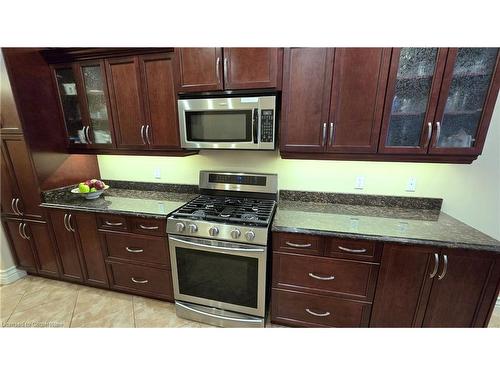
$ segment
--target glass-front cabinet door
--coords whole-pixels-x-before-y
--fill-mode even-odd
[[[469,154],[479,153],[482,148],[486,134],[486,129],[491,117],[498,89],[500,75],[495,73],[495,69],[498,63],[498,48],[460,48],[456,49],[450,49],[444,74],[442,88],[435,119],[433,136],[429,153],[434,154]]]
[[[447,50],[435,48],[394,48],[392,54],[389,77],[379,149],[379,152],[390,153],[409,153],[413,154],[426,153],[432,135],[432,124],[438,99],[442,76],[445,64]]]

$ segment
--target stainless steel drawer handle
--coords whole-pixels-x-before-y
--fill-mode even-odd
[[[317,313],[313,311],[309,310],[311,309],[306,308],[305,311],[311,315],[319,317],[325,317],[330,315],[330,312],[321,313]]]
[[[144,250],[140,248],[131,248],[127,246],[126,249],[128,252],[133,253],[142,253]]]
[[[23,215],[23,211],[22,213],[19,208],[19,203],[20,199],[18,197],[15,202],[15,204],[16,210],[18,215]]]
[[[11,208],[14,214],[19,215],[20,215],[16,210],[15,206],[16,198],[13,198],[11,202]]]
[[[444,263],[443,265],[443,269],[441,273],[438,277],[438,280],[442,280],[446,275],[447,271],[448,261],[447,255],[443,255],[443,259]]]
[[[105,221],[105,224],[109,226],[121,226],[124,224],[121,222],[113,222]]]
[[[155,230],[160,228],[157,226],[145,226],[141,224],[138,226],[142,229],[147,230]]]
[[[434,278],[437,273],[439,265],[439,255],[436,253],[434,253],[434,266],[433,270],[429,276],[431,279]]]
[[[338,246],[338,247],[340,250],[352,253],[363,253],[367,252],[367,249],[361,248],[363,249],[352,249],[341,246]]]
[[[308,274],[310,277],[315,279],[328,281],[329,280],[334,280],[335,278],[335,276],[331,275],[333,276],[324,277],[316,275],[315,274],[310,272]]]
[[[131,277],[131,281],[138,284],[144,284],[148,283],[148,280],[147,279],[139,280],[138,280],[133,277]]]
[[[68,218],[68,214],[65,214],[64,217],[63,221],[65,229],[69,232],[71,231],[69,227],[68,226],[68,222],[67,224]]]
[[[28,239],[24,236],[22,228],[23,227],[23,223],[20,223],[18,227],[18,230],[20,237],[26,240]]]
[[[312,246],[312,244],[311,243],[305,244],[298,244],[286,241],[285,244],[291,247],[300,248],[308,248]]]
[[[30,239],[30,235],[29,237],[26,232],[26,228],[27,224],[25,222],[22,227],[22,231],[25,239],[28,240]]]

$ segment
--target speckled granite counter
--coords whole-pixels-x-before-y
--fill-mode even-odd
[[[128,184],[122,181],[106,181],[111,187],[98,198],[94,200],[87,200],[80,196],[70,193],[73,186],[47,191],[43,193],[43,200],[42,207],[56,208],[92,212],[96,212],[112,214],[124,214],[142,217],[159,218],[163,218],[183,205],[198,195],[196,192],[197,187],[193,187],[189,185],[177,185],[136,183]],[[157,185],[165,185],[160,187]]]
[[[272,231],[279,231],[310,234],[328,235],[347,238],[372,240],[410,244],[428,245],[444,247],[494,251],[500,252],[500,242],[436,209],[427,209],[400,207],[396,204],[389,206],[369,205],[368,200],[364,205],[354,204],[324,203],[333,199],[322,199],[322,202],[307,202],[295,200],[280,200],[272,225]],[[291,197],[294,195],[280,194],[281,199]],[[436,207],[428,202],[422,207]],[[308,199],[303,194],[302,199]]]

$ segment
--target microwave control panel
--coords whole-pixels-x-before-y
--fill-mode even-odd
[[[263,109],[261,112],[261,142],[273,142],[274,128],[274,110],[270,109]]]

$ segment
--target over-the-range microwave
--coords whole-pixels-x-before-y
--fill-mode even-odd
[[[181,144],[182,148],[193,149],[224,149],[257,150],[275,150],[276,120],[277,116],[276,105],[276,94],[267,94],[263,96],[215,96],[179,98],[178,103],[178,109]]]

